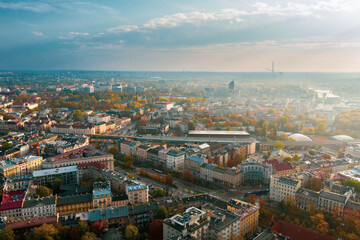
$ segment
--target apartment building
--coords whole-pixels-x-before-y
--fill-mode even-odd
[[[148,196],[148,186],[147,186],[144,184],[141,184],[137,185],[131,185],[126,187],[126,193],[129,199],[129,202],[132,204],[137,204],[146,203],[149,201]]]
[[[174,171],[183,171],[184,167],[185,152],[183,151],[170,150],[167,152],[166,159],[166,168],[167,168]]]
[[[29,200],[25,200],[21,209],[23,218],[30,218],[36,216],[42,217],[51,216],[55,216],[57,215],[56,208],[56,197],[54,196],[48,196],[48,197]]]
[[[67,166],[69,167],[64,167],[49,169],[34,171],[33,173],[34,181],[38,182],[39,184],[44,186],[48,183],[52,183],[56,178],[62,179],[64,184],[69,184],[80,185],[82,176],[82,170],[78,169],[78,167],[76,166]]]
[[[295,199],[295,195],[297,191],[301,186],[301,181],[281,176],[272,175],[270,179],[270,199],[279,202],[285,200],[290,197],[291,198]]]

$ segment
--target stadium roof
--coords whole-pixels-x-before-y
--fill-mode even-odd
[[[244,131],[205,131],[195,130],[191,130],[190,132],[189,130],[189,135],[224,135],[235,136],[233,135],[240,136],[250,136],[250,134]]]

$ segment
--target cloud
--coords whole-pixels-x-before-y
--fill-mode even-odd
[[[8,3],[4,2],[0,2],[0,8],[6,9],[17,10],[22,10],[35,12],[37,13],[48,12],[54,9],[53,7],[46,3],[37,2],[33,2],[29,1],[30,2],[12,2]]]
[[[68,39],[73,39],[77,37],[83,38],[85,37],[89,37],[90,35],[89,33],[85,32],[68,32],[70,33],[66,34],[66,36],[60,36],[59,39],[67,40]]]
[[[32,31],[32,34],[36,36],[42,37],[46,36],[41,32]]]

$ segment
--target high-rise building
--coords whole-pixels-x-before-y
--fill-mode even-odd
[[[232,93],[233,91],[234,93],[235,86],[234,81],[231,81],[228,86],[228,91]]]

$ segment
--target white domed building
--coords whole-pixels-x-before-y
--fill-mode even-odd
[[[297,142],[310,142],[312,141],[308,136],[298,133],[294,134],[292,134],[288,137],[296,141]]]
[[[332,137],[332,139],[340,141],[346,141],[353,140],[355,139],[347,135],[336,135]]]

